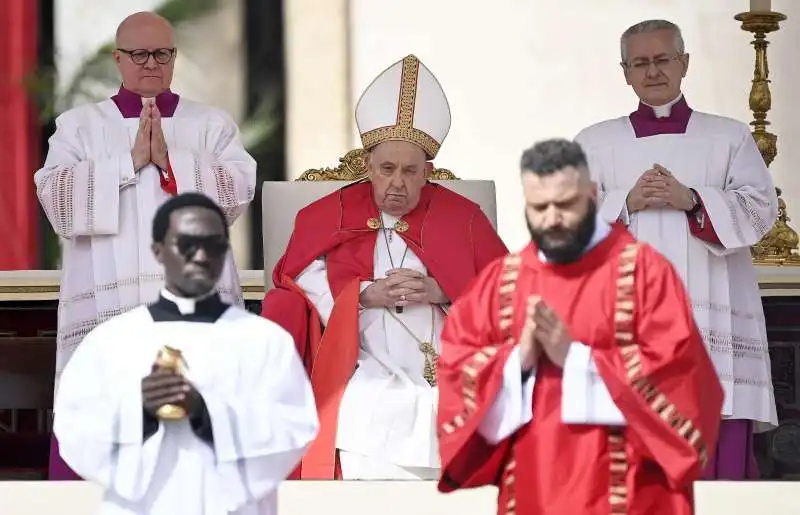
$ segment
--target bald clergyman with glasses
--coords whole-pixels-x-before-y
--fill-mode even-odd
[[[177,51],[172,27],[166,19],[147,11],[130,15],[118,27],[113,55],[123,82],[118,92],[112,98],[66,111],[57,118],[45,164],[34,176],[38,198],[55,232],[63,239],[63,259],[58,321],[56,384],[70,357],[89,331],[109,318],[156,300],[164,280],[162,270],[150,252],[150,229],[155,212],[167,199],[180,193],[198,191],[212,198],[222,209],[230,225],[253,200],[256,178],[256,163],[243,147],[237,125],[222,110],[187,100],[170,90]],[[243,301],[236,266],[229,251],[218,290],[223,302],[242,305]],[[55,440],[50,455],[50,480],[78,479],[59,457]]]
[[[763,310],[750,250],[770,229],[777,219],[778,203],[771,177],[747,125],[736,120],[692,110],[681,92],[681,83],[690,62],[679,27],[666,20],[647,20],[628,28],[621,37],[621,64],[625,79],[640,100],[637,110],[626,116],[602,122],[585,129],[576,138],[589,158],[589,168],[598,187],[598,212],[606,222],[622,222],[637,239],[651,244],[671,261],[687,287],[696,321],[725,392],[717,450],[710,448],[704,478],[731,480],[755,479],[758,474],[753,452],[752,433],[776,426],[777,420]]]

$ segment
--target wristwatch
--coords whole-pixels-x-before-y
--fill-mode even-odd
[[[688,215],[692,216],[696,215],[699,210],[701,209],[702,205],[700,201],[699,197],[697,193],[694,189],[689,189],[692,196],[693,206],[687,213]]]

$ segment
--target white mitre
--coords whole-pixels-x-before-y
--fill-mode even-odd
[[[356,107],[356,121],[361,137],[363,147],[368,151],[384,141],[398,140],[412,143],[422,148],[430,160],[436,156],[450,129],[451,117],[449,105],[442,87],[431,71],[412,54],[382,72],[364,91]]]

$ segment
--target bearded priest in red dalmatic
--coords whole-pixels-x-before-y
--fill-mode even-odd
[[[498,513],[525,515],[687,515],[692,513],[692,486],[715,449],[720,424],[723,390],[695,323],[685,289],[673,266],[649,245],[637,242],[620,223],[611,227],[596,215],[595,194],[584,153],[576,142],[553,139],[534,146],[522,156],[522,182],[532,243],[519,253],[492,262],[452,307],[443,332],[438,374],[440,391],[439,420],[442,469],[439,490],[444,492],[487,485],[499,486]]]
[[[432,163],[449,130],[451,119],[447,99],[437,79],[415,56],[408,56],[381,73],[364,92],[355,110],[364,149],[369,150],[368,180],[349,185],[300,210],[286,251],[273,272],[274,289],[266,293],[261,313],[292,333],[311,379],[321,422],[319,435],[292,478],[315,479],[436,479],[440,472],[435,420],[438,397],[435,375],[440,333],[449,306],[486,265],[508,251],[478,205],[442,186],[427,182]]]

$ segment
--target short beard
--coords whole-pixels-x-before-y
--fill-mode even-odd
[[[582,256],[586,249],[594,233],[596,226],[596,203],[590,199],[586,214],[575,229],[568,231],[568,236],[567,241],[563,244],[558,246],[552,247],[547,244],[546,239],[547,233],[533,228],[526,216],[526,221],[532,241],[536,244],[538,249],[544,254],[548,261],[561,264],[574,262]]]

